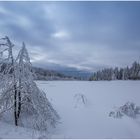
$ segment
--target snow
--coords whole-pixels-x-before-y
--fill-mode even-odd
[[[129,101],[134,103],[138,106],[140,106],[140,81],[36,81],[37,85],[44,91],[45,91],[47,96],[49,100],[60,116],[61,118],[60,122],[56,128],[51,130],[46,133],[35,131],[34,130],[21,127],[15,127],[6,123],[0,121],[0,138],[42,138],[46,136],[49,138],[74,138],[72,139],[81,138],[102,138],[106,139],[119,138],[126,138],[131,139],[136,138],[140,138],[140,132],[139,134],[140,126],[140,115],[135,119],[125,116],[119,119],[117,118],[109,117],[109,113],[115,108],[119,107],[123,105]],[[86,103],[82,102],[81,94],[85,99]]]

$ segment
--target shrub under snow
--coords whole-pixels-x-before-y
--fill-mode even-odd
[[[118,108],[114,111],[111,111],[109,114],[110,118],[111,116],[115,118],[120,118],[124,116],[125,115],[130,116],[128,117],[136,118],[136,116],[140,114],[140,107],[135,105],[133,102],[128,102],[122,106]]]

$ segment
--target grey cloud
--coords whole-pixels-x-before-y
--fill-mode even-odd
[[[16,42],[20,42],[25,41],[29,50],[33,64],[44,66],[44,67],[48,65],[48,63],[55,63],[59,65],[70,66],[93,69],[94,70],[103,67],[115,66],[119,66],[126,65],[135,60],[138,60],[140,52],[140,27],[139,29],[140,21],[140,2],[96,2],[0,2],[0,21],[1,35],[8,35]]]

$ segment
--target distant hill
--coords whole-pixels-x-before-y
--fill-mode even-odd
[[[77,80],[89,80],[89,79],[93,74],[94,73],[86,70],[80,70],[73,67],[64,66],[57,64],[49,63],[51,64],[46,64],[46,66],[39,66],[41,67],[43,67],[39,70],[43,71],[39,74],[43,75],[42,74],[44,70],[45,71],[49,74],[47,76],[51,74],[53,75],[54,74],[56,78],[58,76],[62,78],[66,78],[67,77],[69,79],[73,78]],[[38,67],[36,64],[37,67],[36,68]],[[50,76],[49,78],[51,78]]]
[[[81,80],[88,80],[91,76],[93,73],[86,71],[82,70],[68,69],[66,70],[58,70],[58,72],[63,74],[67,76],[71,76],[77,78]]]
[[[33,67],[33,71],[35,74],[35,80],[81,80],[72,76],[68,76],[67,74],[67,76],[63,74],[56,71],[44,69],[43,68]]]

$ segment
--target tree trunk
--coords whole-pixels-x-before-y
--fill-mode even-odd
[[[21,110],[21,92],[19,90],[18,95],[18,113],[17,111],[18,115],[17,113],[17,118],[19,118]]]
[[[21,77],[19,77],[19,85],[18,98],[18,110],[17,114],[18,112],[17,117],[19,118],[21,110],[21,87],[22,89],[21,82]],[[21,70],[20,71],[21,73]]]
[[[14,92],[15,90],[14,99],[14,113],[15,125],[18,126],[18,122],[17,113],[17,92],[16,85],[14,85]]]

